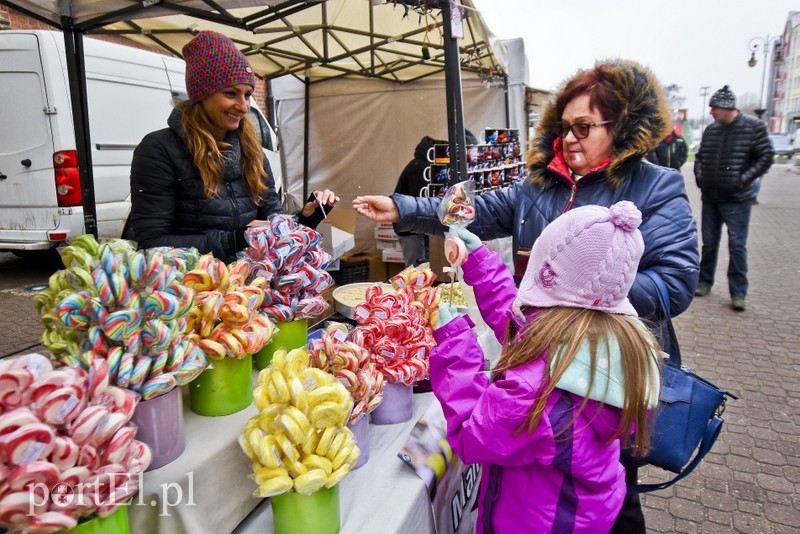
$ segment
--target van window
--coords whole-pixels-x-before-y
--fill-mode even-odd
[[[3,154],[13,154],[39,147],[48,142],[49,131],[47,123],[47,116],[44,109],[45,105],[42,89],[43,85],[39,75],[33,72],[3,72],[4,85],[14,88],[14,94],[20,95],[20,100],[14,104],[7,101],[0,107],[0,123],[3,127],[0,136]]]
[[[273,147],[272,139],[270,134],[269,127],[263,118],[255,109],[251,107],[247,114],[248,117],[254,125],[257,135],[261,143],[262,147],[270,151],[276,151],[276,147]]]

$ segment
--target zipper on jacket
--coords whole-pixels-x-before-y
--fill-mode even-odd
[[[232,205],[234,218],[234,229],[238,228],[240,227],[239,220],[239,211],[238,206],[235,199],[234,190],[231,182],[226,181],[225,184],[229,194],[229,199]]]
[[[578,182],[573,182],[570,187],[571,191],[570,196],[566,205],[562,213],[566,213],[570,209],[574,202],[577,192],[578,186]]]

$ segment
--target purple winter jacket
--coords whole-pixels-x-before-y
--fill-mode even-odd
[[[620,510],[626,490],[623,468],[619,462],[620,439],[612,440],[620,421],[620,410],[591,400],[573,426],[569,425],[584,398],[556,389],[548,399],[545,413],[536,429],[531,433],[521,427],[534,403],[538,389],[546,378],[546,361],[541,357],[508,372],[491,382],[484,371],[484,356],[468,316],[460,316],[433,332],[437,343],[430,356],[430,374],[434,393],[441,403],[447,422],[449,443],[460,459],[467,464],[484,464],[479,496],[478,534],[559,533],[602,533],[610,530]],[[472,286],[483,317],[501,340],[516,291],[511,274],[496,254],[481,246],[471,254],[463,266],[465,282]],[[555,438],[556,434],[568,427],[567,431]]]

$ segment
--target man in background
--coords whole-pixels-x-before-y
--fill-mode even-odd
[[[694,167],[696,182],[702,193],[702,215],[701,220],[702,250],[698,285],[694,295],[707,296],[713,287],[723,223],[727,226],[729,250],[728,282],[732,308],[737,311],[745,311],[748,286],[747,274],[748,270],[746,244],[752,207],[754,181],[767,172],[773,162],[773,150],[765,124],[756,118],[741,113],[736,107],[736,95],[726,85],[713,94],[709,102],[710,114],[715,121],[704,132],[699,152],[696,156]]]

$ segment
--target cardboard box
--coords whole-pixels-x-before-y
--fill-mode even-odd
[[[316,230],[323,236],[322,248],[331,255],[334,260],[340,257],[355,246],[355,230],[357,213],[353,210],[338,207],[331,211],[323,222],[319,224]]]
[[[374,230],[374,234],[376,239],[387,240],[394,240],[399,239],[393,228],[376,227]]]
[[[444,238],[437,236],[429,236],[429,262],[431,270],[436,274],[438,280],[442,281],[445,280],[449,281],[449,272],[445,273],[444,268],[449,266],[444,253]]]
[[[400,263],[404,264],[404,261],[402,251],[398,251],[389,249],[383,249],[382,252],[382,258],[384,262],[389,263]]]
[[[376,241],[376,245],[379,250],[389,250],[402,251],[402,246],[398,240],[390,240],[378,239]]]

